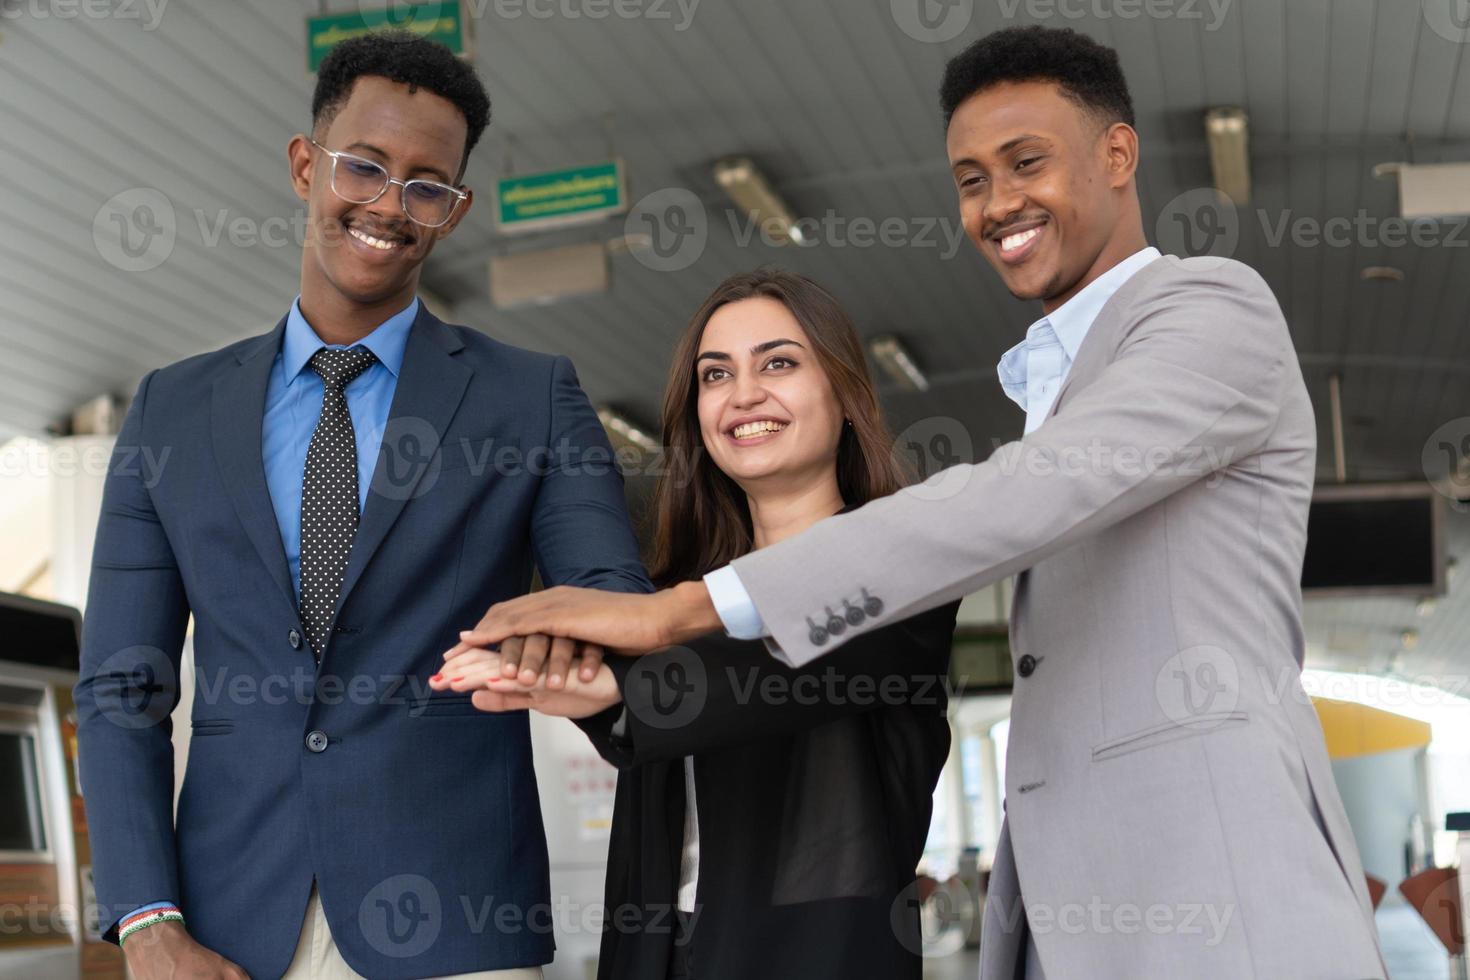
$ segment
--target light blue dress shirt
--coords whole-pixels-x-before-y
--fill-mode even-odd
[[[1108,270],[1058,308],[1029,327],[1025,339],[1004,354],[997,368],[1005,393],[1026,410],[1025,434],[1033,431],[1045,421],[1085,337],[1104,305],[1133,275],[1162,255],[1156,247],[1145,247]],[[704,576],[705,585],[729,637],[754,640],[771,634],[732,566],[727,565]]]
[[[305,459],[322,407],[324,387],[321,377],[307,366],[312,354],[324,347],[346,349],[341,345],[325,345],[301,313],[298,296],[290,308],[280,351],[275,356],[267,386],[261,440],[265,476],[298,603],[300,598],[300,515]],[[373,352],[378,361],[347,385],[345,393],[355,433],[360,513],[364,506],[402,364],[409,334],[421,304],[416,297],[407,308],[392,316],[357,343]],[[127,915],[173,905],[168,901],[144,905]]]
[[[324,344],[300,311],[299,296],[290,309],[281,348],[272,366],[267,388],[261,439],[266,480],[298,602],[300,597],[300,512],[306,454],[321,411],[324,388],[321,377],[307,366],[312,354],[324,347],[342,347]],[[386,320],[355,345],[368,348],[378,361],[347,385],[345,392],[355,434],[360,512],[364,508],[411,328],[420,307],[417,298],[405,309]]]

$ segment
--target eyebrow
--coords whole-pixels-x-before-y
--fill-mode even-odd
[[[805,349],[800,343],[790,339],[779,338],[756,345],[750,348],[750,354],[758,355],[785,345],[790,345]],[[732,360],[728,354],[718,351],[707,351],[698,355],[696,363],[707,359],[725,361]]]
[[[420,166],[410,171],[411,174],[429,174],[447,185],[452,182],[449,176],[436,168]],[[359,141],[351,144],[347,147],[348,150],[359,149],[371,152],[385,159],[389,158],[389,154],[380,148],[368,143]]]
[[[996,153],[1002,155],[1009,152],[1019,145],[1029,141],[1035,141],[1043,143],[1050,143],[1047,138],[1033,134],[1023,134],[1009,140],[997,148]],[[957,170],[966,166],[980,166],[980,162],[972,157],[965,157],[955,162],[952,166],[952,170]]]

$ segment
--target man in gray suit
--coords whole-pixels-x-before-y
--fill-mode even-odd
[[[699,581],[648,597],[556,589],[493,607],[468,644],[539,632],[652,650],[722,625],[735,635],[766,635],[773,652],[795,665],[831,653],[852,637],[1016,574],[1011,624],[1015,679],[1006,784],[1008,813],[994,861],[983,929],[982,977],[1348,980],[1385,977],[1364,876],[1312,705],[1301,689],[1300,573],[1316,456],[1314,418],[1287,326],[1269,288],[1250,268],[1230,260],[1165,258],[1146,244],[1135,181],[1139,150],[1130,97],[1114,52],[1072,32],[1019,27],[983,38],[949,64],[942,89],[949,154],[966,232],[1017,298],[1041,301],[1043,315],[1000,363],[1001,383],[1026,412],[1025,436],[977,465],[963,465],[745,557]]]

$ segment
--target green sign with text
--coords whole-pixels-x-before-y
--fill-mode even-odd
[[[466,55],[469,50],[467,28],[460,0],[451,0],[405,5],[389,1],[388,6],[311,17],[307,19],[307,45],[308,71],[315,73],[328,53],[342,41],[375,31],[389,29],[405,30],[442,43],[457,55]]]
[[[500,229],[505,232],[525,231],[588,222],[625,211],[628,207],[624,169],[619,159],[586,166],[503,178],[497,182],[497,218]]]

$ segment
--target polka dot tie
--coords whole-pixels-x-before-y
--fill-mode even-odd
[[[346,386],[375,363],[376,357],[366,348],[332,349],[323,347],[312,356],[308,365],[323,379],[324,393],[321,413],[309,445],[305,465],[301,504],[300,567],[301,613],[311,646],[318,661],[324,653],[359,519],[359,498],[357,457],[354,428],[345,395]]]

